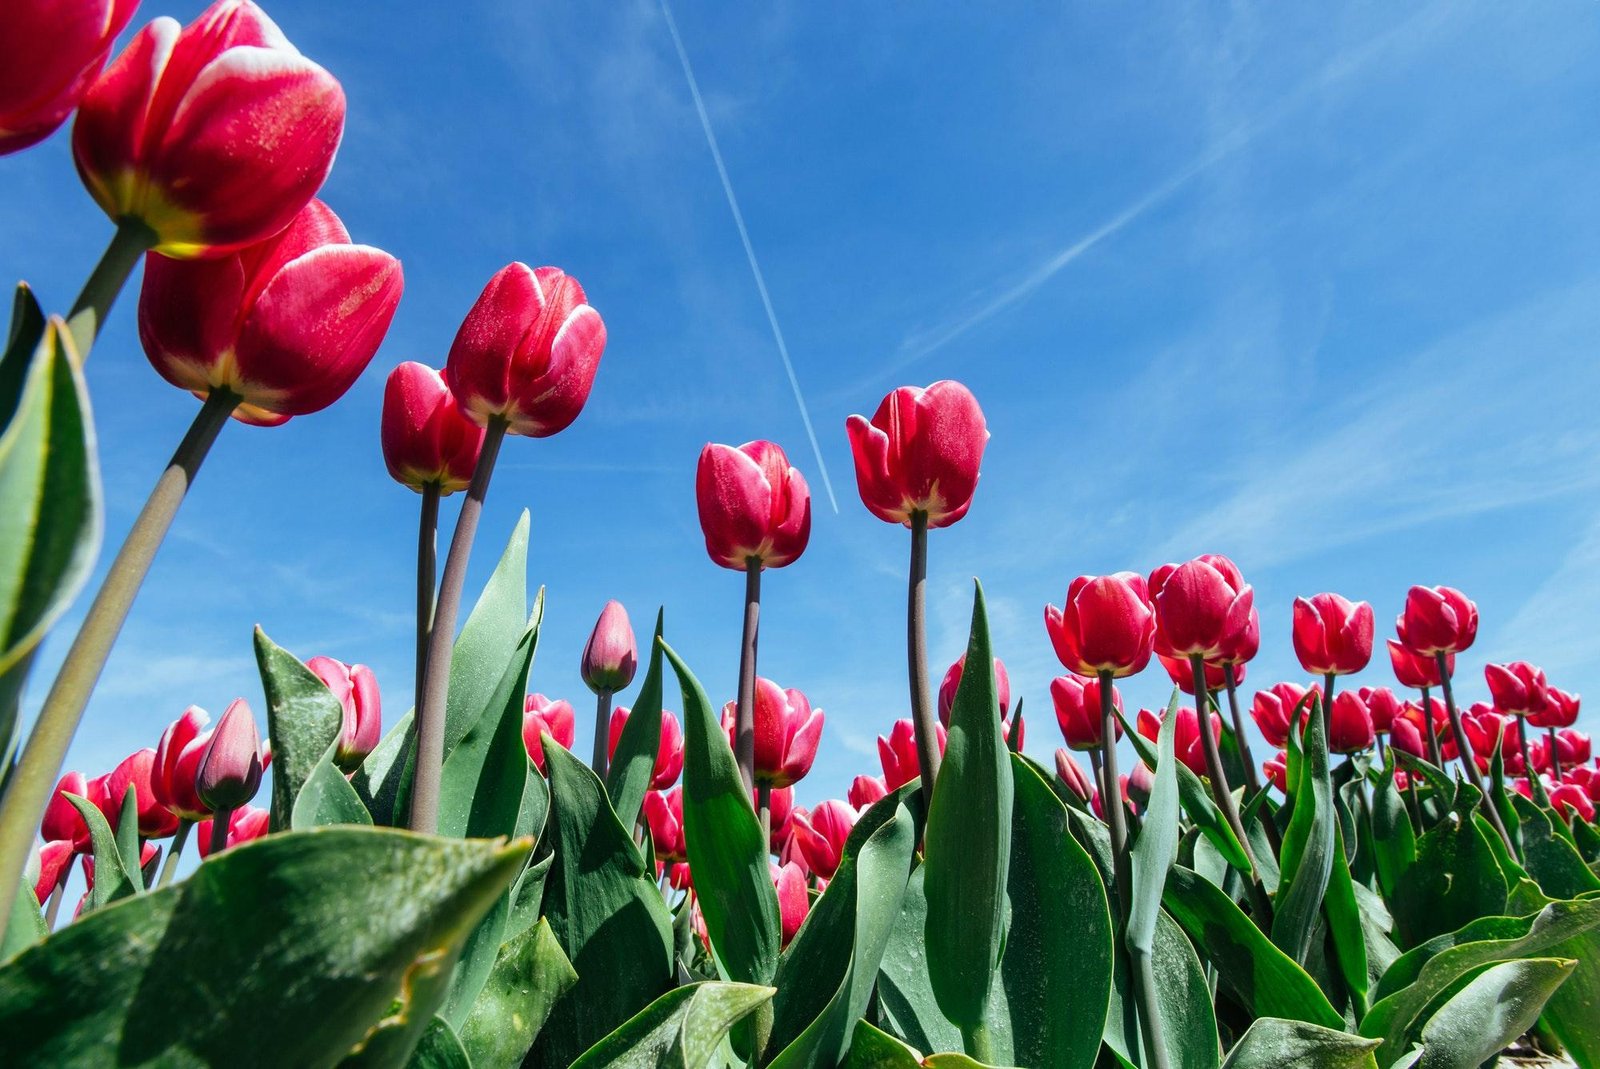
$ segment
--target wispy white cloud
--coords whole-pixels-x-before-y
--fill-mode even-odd
[[[1490,660],[1533,658],[1550,673],[1557,686],[1572,673],[1591,672],[1600,659],[1600,575],[1600,516],[1596,516],[1548,577],[1494,635],[1483,651]]]

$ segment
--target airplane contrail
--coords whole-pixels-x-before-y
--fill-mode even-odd
[[[688,57],[667,0],[659,1],[732,215],[742,242],[752,274],[825,488],[832,509],[836,515],[839,509],[808,408],[804,398],[762,273]]]

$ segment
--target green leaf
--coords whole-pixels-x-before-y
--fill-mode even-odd
[[[541,921],[501,946],[499,953],[459,1032],[461,1043],[470,1056],[473,1069],[508,1069],[520,1065],[555,1004],[577,981],[576,974],[546,921]]]
[[[429,1023],[407,1065],[407,1069],[475,1069],[464,1047],[461,1040],[447,1021],[435,1016]]]
[[[291,810],[290,829],[298,831],[308,830],[314,827],[336,825],[372,825],[372,819],[356,790],[332,760],[337,747],[336,742],[325,751],[299,790]]]
[[[733,1027],[772,997],[773,989],[754,985],[711,982],[688,985],[663,995],[590,1048],[573,1064],[570,1069],[705,1069]]]
[[[1227,863],[1246,875],[1251,871],[1249,857],[1200,778],[1181,761],[1175,764],[1181,808]],[[1138,733],[1119,710],[1116,714],[1124,729],[1124,735],[1133,745],[1143,763],[1154,771],[1160,761],[1155,745]]]
[[[1395,785],[1393,768],[1387,768],[1380,776],[1374,794],[1372,810],[1372,846],[1378,885],[1387,899],[1393,899],[1416,858],[1416,837],[1405,803]]]
[[[1499,915],[1505,907],[1507,886],[1494,852],[1470,815],[1457,808],[1450,811],[1418,840],[1416,864],[1409,870],[1409,878],[1402,883],[1390,904],[1403,947],[1409,947],[1438,934],[1452,931],[1480,917]]]
[[[638,823],[643,800],[650,786],[660,745],[660,728],[662,713],[662,645],[664,611],[659,609],[646,674],[617,743],[607,774],[607,788],[620,821],[629,828]]]
[[[1222,1069],[1368,1069],[1375,1066],[1373,1054],[1378,1042],[1351,1035],[1343,1031],[1297,1020],[1282,1020],[1268,1017],[1255,1020],[1229,1054]]]
[[[1574,961],[1544,958],[1504,962],[1482,971],[1432,1015],[1422,1031],[1423,1054],[1418,1069],[1477,1069],[1533,1025],[1547,999],[1572,973]]]
[[[1213,965],[1221,985],[1254,1017],[1287,1019],[1330,1028],[1342,1028],[1344,1021],[1312,978],[1296,962],[1281,951],[1219,888],[1190,870],[1177,865],[1169,875],[1163,903],[1169,914],[1184,928],[1197,949]]]
[[[518,827],[530,765],[522,735],[523,714],[527,680],[539,637],[539,622],[534,618],[521,630],[519,643],[502,672],[497,684],[472,726],[445,759],[441,772],[439,834],[464,837],[485,837],[510,834]]]
[[[1559,818],[1553,819],[1518,793],[1513,800],[1521,830],[1523,866],[1545,894],[1553,898],[1571,898],[1589,891],[1600,890],[1600,879],[1584,862],[1571,841],[1556,832],[1554,825],[1559,823]]]
[[[770,870],[767,843],[728,741],[699,682],[674,651],[663,643],[663,653],[676,672],[682,693],[684,720],[683,818],[685,839],[695,891],[720,976],[741,983],[769,984],[776,970],[781,944],[778,904]]]
[[[618,822],[598,778],[589,768],[547,735],[543,743],[551,794],[550,826],[546,838],[553,845],[555,858],[545,884],[544,915],[577,974],[578,982],[556,1004],[525,1065],[565,1069],[578,1055],[667,991],[673,983],[671,918],[651,873],[647,874],[629,831]]]
[[[11,1064],[79,1067],[196,1064],[328,1065],[336,1062],[371,1030],[419,970],[431,970],[449,956],[526,860],[528,843],[459,842],[377,829],[338,828],[262,838],[214,857],[183,882],[88,915],[0,967],[0,1025]]]
[[[1365,941],[1361,913],[1356,900],[1353,881],[1347,864],[1343,833],[1336,827],[1330,875],[1323,902],[1323,907],[1339,971],[1354,1005],[1356,1016],[1366,1013],[1369,980]]]
[[[115,834],[98,807],[81,797],[64,791],[63,795],[80,813],[88,825],[95,867],[95,883],[84,906],[85,913],[134,894],[137,889],[125,863]]]
[[[272,786],[270,830],[281,831],[291,828],[296,799],[319,762],[341,734],[343,718],[342,706],[323,682],[304,663],[274,643],[258,625],[254,633],[254,648],[266,698],[268,731],[272,749]]]
[[[1170,1069],[1217,1069],[1220,1059],[1218,1033],[1211,992],[1194,950],[1179,925],[1163,911],[1157,915],[1153,946],[1153,969],[1158,981],[1155,993]],[[1103,1034],[1104,1043],[1127,1065],[1143,1066],[1129,984],[1130,955],[1120,951],[1117,955],[1108,1016]]]
[[[44,919],[40,904],[31,885],[25,879],[14,900],[10,920],[0,934],[0,964],[45,938],[49,933],[49,928]]]
[[[1307,963],[1332,870],[1334,850],[1338,849],[1333,798],[1328,766],[1328,754],[1321,716],[1314,709],[1306,721],[1301,744],[1296,746],[1296,732],[1291,732],[1289,784],[1293,809],[1280,854],[1281,877],[1275,902],[1271,941],[1302,966]]]
[[[1600,1065],[1600,1030],[1594,1026],[1600,1018],[1600,927],[1590,927],[1586,931],[1547,948],[1542,952],[1549,956],[1575,960],[1577,964],[1572,975],[1547,1002],[1542,1020],[1565,1047],[1569,1056],[1585,1069]],[[1518,912],[1546,909],[1555,904],[1530,880],[1522,880],[1511,894],[1511,906]],[[1592,903],[1596,896],[1586,895],[1582,901]]]
[[[941,1011],[930,981],[924,938],[929,917],[925,891],[925,865],[918,865],[910,874],[902,900],[901,910],[885,949],[877,983],[879,1010],[885,1026],[921,1050],[955,1050],[963,1047],[961,1032]],[[1003,1043],[1010,1041],[1007,1036],[995,1038]],[[1003,985],[995,985],[995,990],[1003,993]]]
[[[130,783],[124,793],[115,832],[116,848],[123,868],[131,881],[134,892],[141,893],[145,890],[144,874],[139,865],[142,854],[138,824],[138,803],[136,786]]]
[[[1168,873],[1176,859],[1180,832],[1175,750],[1178,692],[1175,688],[1158,734],[1158,765],[1155,771],[1154,782],[1141,827],[1131,845],[1132,893],[1125,935],[1126,944],[1131,954],[1151,954],[1153,946],[1154,931]]]
[[[1001,734],[998,696],[982,585],[977,582],[966,663],[951,711],[946,751],[932,795],[925,835],[925,887],[928,909],[925,939],[928,968],[934,992],[945,1016],[966,1030],[982,1024],[1003,945],[1013,803],[1012,766]]]
[[[848,1057],[841,1069],[921,1069],[923,1063],[920,1053],[898,1039],[863,1020],[856,1023]]]

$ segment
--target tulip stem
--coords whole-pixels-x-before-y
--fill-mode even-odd
[[[602,689],[596,693],[596,714],[592,748],[591,767],[597,776],[604,782],[607,776],[609,760],[609,723],[612,701],[612,692]]]
[[[69,314],[68,326],[80,363],[86,358],[116,298],[128,279],[134,267],[157,240],[157,234],[141,221],[129,218],[119,223],[108,246],[83,286]]]
[[[67,871],[63,871],[49,897],[44,916],[47,930],[53,930],[55,925],[64,896]]]
[[[757,806],[763,841],[766,846],[767,853],[771,855],[771,798],[772,788],[765,784],[760,784],[756,789]]]
[[[1249,889],[1253,910],[1257,915],[1258,926],[1266,926],[1271,915],[1270,903],[1258,873],[1256,860],[1225,774],[1216,737],[1210,729],[1209,720],[1210,714],[1203,656],[1194,653],[1190,658],[1196,697],[1197,726],[1214,800],[1237,839],[1249,865]]]
[[[240,399],[228,390],[214,390],[201,407],[114,558],[43,703],[30,736],[0,798],[0,927],[8,918],[37,827],[87,703],[148,570],[207,452]]]
[[[416,633],[414,709],[420,709],[424,695],[427,656],[435,606],[437,524],[441,489],[438,481],[424,484],[421,494],[417,558],[416,601]]]
[[[1223,666],[1225,683],[1235,737],[1246,772],[1247,787],[1252,795],[1259,792],[1262,788],[1258,771],[1244,727],[1237,691],[1237,678],[1235,665],[1230,662]]]
[[[233,809],[219,808],[213,811],[211,820],[209,852],[208,856],[213,857],[219,855],[226,850],[230,823],[233,813]]]
[[[1325,740],[1331,745],[1332,740],[1331,723],[1331,713],[1334,695],[1336,677],[1335,673],[1328,672],[1324,676],[1323,694],[1321,705],[1321,710],[1323,721],[1323,732]]]
[[[994,1064],[995,1056],[993,1042],[986,1022],[980,1021],[970,1026],[963,1026],[961,1030],[966,1054],[971,1058],[986,1065]]]
[[[930,806],[941,760],[928,674],[926,636],[926,585],[928,513],[916,509],[911,516],[912,539],[908,589],[908,671],[913,724],[921,777],[921,792],[925,807]]]
[[[1434,726],[1430,693],[1430,688],[1424,686],[1421,690],[1421,697],[1422,719],[1427,736],[1431,758],[1435,766],[1443,771],[1444,765],[1441,744]]]
[[[1558,736],[1557,729],[1551,725],[1547,730],[1550,763],[1553,777],[1559,786],[1563,781],[1562,771],[1558,747]],[[1532,775],[1531,771],[1527,774]]]
[[[1498,808],[1485,791],[1473,750],[1464,730],[1460,715],[1454,699],[1447,653],[1440,652],[1435,654],[1448,717],[1457,746],[1461,763],[1466,771],[1469,782],[1479,791],[1486,817],[1503,840],[1507,849],[1513,857],[1517,856],[1516,848],[1498,812]]]
[[[737,764],[747,792],[754,790],[754,709],[756,682],[762,563],[759,558],[752,557],[747,560],[737,698],[734,748]]]
[[[1102,809],[1106,805],[1111,795],[1106,789],[1100,747],[1089,749],[1088,754],[1092,772],[1094,789],[1098,792],[1102,800]]]
[[[178,861],[195,822],[185,818],[180,819],[158,880],[156,886],[163,887],[170,883],[176,871]]]
[[[503,416],[490,418],[480,453],[453,534],[442,577],[429,636],[422,699],[416,711],[417,755],[413,782],[409,826],[412,831],[433,834],[437,829],[442,768],[445,720],[454,633],[468,562],[497,455],[510,425]]]
[[[1526,718],[1518,716],[1516,723],[1520,751],[1523,763],[1523,774],[1529,780],[1530,786],[1536,796],[1542,792],[1542,784],[1537,784],[1537,776],[1531,756],[1529,744]]]

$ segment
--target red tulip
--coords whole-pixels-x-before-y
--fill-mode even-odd
[[[867,775],[857,775],[852,781],[847,793],[849,804],[856,809],[863,812],[873,804],[888,794],[888,788],[883,777]]]
[[[805,777],[815,759],[825,719],[822,709],[813,710],[806,696],[796,688],[786,690],[770,680],[758,676],[756,682],[753,719],[754,723],[754,779],[756,784],[777,787],[789,786]],[[737,702],[728,702],[723,710],[722,723],[732,746],[736,733]]]
[[[799,849],[806,857],[810,870],[820,878],[831,879],[840,863],[845,843],[858,818],[858,813],[847,802],[828,799],[804,814],[796,813],[792,818]]]
[[[53,893],[64,881],[69,874],[72,861],[76,855],[71,840],[45,842],[39,850],[39,863],[38,876],[34,883],[34,893],[40,904],[45,903]]]
[[[372,669],[365,665],[345,663],[329,657],[319,656],[306,662],[308,668],[326,684],[342,708],[342,726],[333,761],[346,773],[354,772],[377,745],[381,736],[381,705],[378,684]]]
[[[1408,591],[1404,609],[1397,620],[1398,637],[1402,644],[1419,654],[1458,653],[1470,647],[1475,639],[1478,625],[1478,608],[1458,590],[1443,586],[1432,588],[1418,585]]]
[[[794,787],[771,788],[769,795],[769,828],[772,844],[775,848],[787,843],[790,831],[789,824],[794,807]],[[752,790],[752,807],[759,805],[759,792]]]
[[[1581,696],[1576,694],[1570,694],[1553,686],[1548,688],[1546,706],[1541,710],[1529,715],[1528,720],[1534,727],[1548,728],[1552,727],[1559,728],[1570,727],[1575,724],[1580,710]]]
[[[241,399],[233,418],[267,427],[326,408],[343,396],[369,364],[390,325],[404,285],[399,261],[377,248],[353,244],[338,217],[321,201],[313,200],[277,235],[230,255],[203,261],[178,261],[155,255],[148,257],[138,313],[140,337],[149,360],[166,381],[203,399],[222,388]]]
[[[1485,665],[1485,675],[1495,710],[1504,715],[1526,716],[1543,711],[1548,701],[1548,683],[1543,670],[1526,662],[1518,661],[1500,665]]]
[[[868,510],[883,521],[911,526],[914,513],[925,513],[929,529],[947,526],[961,520],[970,506],[989,434],[978,401],[963,384],[946,379],[924,388],[900,387],[885,397],[871,419],[853,414],[847,422],[859,493]]]
[[[687,857],[682,808],[682,786],[664,792],[652,790],[645,795],[642,811],[645,822],[650,832],[656,858],[661,863],[685,862]]]
[[[1600,771],[1590,766],[1579,766],[1569,769],[1563,768],[1563,781],[1574,784],[1582,788],[1592,801],[1600,801]]]
[[[210,808],[199,798],[196,783],[200,763],[211,738],[208,714],[198,706],[191,706],[163,732],[158,744],[152,774],[151,786],[156,800],[179,818],[196,822],[210,816]]]
[[[484,429],[465,417],[440,372],[418,362],[403,362],[390,373],[385,389],[379,433],[387,470],[396,481],[419,492],[432,485],[444,496],[467,488],[476,465],[484,438]]]
[[[1486,703],[1478,702],[1461,714],[1462,726],[1480,772],[1488,773],[1495,750],[1499,748],[1506,772],[1514,774],[1523,772],[1523,761],[1520,748],[1519,721],[1514,717],[1504,717]],[[1451,746],[1445,756],[1460,756],[1457,750]]]
[[[142,841],[140,845],[140,853],[139,868],[143,870],[147,869],[156,857],[160,849],[154,842]],[[93,854],[84,856],[83,863],[83,869],[85,877],[86,891],[92,891],[95,883],[95,868]],[[82,911],[83,903],[79,902],[78,912]]]
[[[1370,715],[1374,731],[1381,734],[1390,733],[1394,719],[1399,715],[1403,702],[1389,687],[1360,687],[1358,692]]]
[[[798,559],[808,545],[811,523],[811,503],[808,485],[799,471],[791,465],[781,446],[760,439],[736,447],[710,443],[700,453],[696,476],[696,497],[700,521],[710,559],[723,567],[743,571],[753,563],[760,568],[781,568]]]
[[[226,850],[269,834],[270,814],[267,809],[244,804],[233,810],[229,818]],[[212,851],[211,819],[196,824],[201,859],[209,857]]]
[[[1267,780],[1281,792],[1287,795],[1287,756],[1285,752],[1279,750],[1263,764],[1263,772]]]
[[[886,786],[890,792],[920,777],[920,771],[913,722],[909,719],[900,719],[895,722],[888,737],[879,736],[877,743]],[[947,741],[947,731],[942,725],[936,725],[938,750],[943,754]]]
[[[661,714],[657,757],[653,768],[650,786],[652,790],[663,791],[671,787],[681,774],[684,762],[684,735],[679,721],[672,712],[663,710]],[[613,760],[630,712],[627,707],[615,707],[611,713],[608,725],[608,760]]]
[[[1207,776],[1198,718],[1193,708],[1183,707],[1176,710],[1175,751],[1178,758],[1198,776]],[[1140,709],[1136,725],[1140,734],[1153,742],[1158,741],[1162,718],[1150,710]],[[1222,721],[1216,713],[1208,713],[1209,728],[1214,740],[1220,741],[1222,730]]]
[[[780,864],[795,864],[810,876],[809,864],[799,846],[798,837],[793,833],[800,819],[809,817],[809,810],[804,807],[793,807],[788,816],[787,829],[780,846],[776,835],[772,841]]]
[[[130,790],[136,791],[139,836],[146,838],[162,838],[175,833],[179,818],[156,798],[152,783],[152,776],[156,758],[156,750],[147,747],[139,750],[127,757],[115,767],[106,779],[106,793],[111,809],[107,814],[108,822],[115,828],[125,794]]]
[[[1563,783],[1551,787],[1547,790],[1551,806],[1559,816],[1570,823],[1574,814],[1586,822],[1593,824],[1596,817],[1596,807],[1591,798],[1576,784]]]
[[[1059,727],[1068,746],[1074,750],[1085,751],[1097,749],[1103,744],[1103,725],[1101,711],[1101,680],[1072,675],[1054,678],[1049,687]],[[1110,689],[1113,707],[1121,711],[1121,699],[1114,686]],[[1120,739],[1122,732],[1120,723],[1114,723],[1115,737]]]
[[[1088,775],[1071,755],[1070,751],[1065,748],[1058,748],[1055,752],[1055,766],[1058,777],[1076,796],[1085,801],[1089,801],[1092,797],[1095,789]]]
[[[778,901],[780,918],[781,946],[787,947],[801,927],[809,910],[810,902],[805,872],[797,865],[791,863],[780,866],[775,864],[770,866]]]
[[[1213,661],[1240,631],[1249,627],[1253,604],[1253,591],[1230,560],[1219,555],[1207,555],[1179,565],[1166,564],[1152,572],[1148,583],[1156,619],[1156,652],[1170,656],[1187,657],[1196,654]]]
[[[539,438],[556,434],[572,423],[586,404],[606,341],[606,328],[576,279],[553,267],[532,268],[515,261],[492,277],[458,331],[448,357],[445,377],[465,413],[481,427],[496,418],[507,420],[510,434]]]
[[[1244,664],[1254,658],[1259,651],[1260,641],[1260,620],[1258,610],[1252,605],[1244,621],[1233,627],[1226,636],[1217,655],[1207,662],[1208,674],[1212,666],[1235,665],[1235,685],[1243,680]]]
[[[1414,729],[1421,745],[1426,746],[1430,726],[1434,737],[1440,743],[1441,759],[1450,760],[1456,756],[1456,748],[1446,705],[1441,699],[1429,696],[1427,712],[1420,701],[1406,703],[1401,707],[1400,718],[1410,723]],[[1425,750],[1415,755],[1433,761],[1431,753]],[[1401,737],[1398,727],[1392,725],[1397,746]]]
[[[52,794],[43,816],[40,829],[42,838],[47,841],[70,840],[81,853],[89,848],[89,835],[86,823],[81,813],[64,795],[69,794],[89,798],[89,783],[81,772],[69,771],[61,777]]]
[[[541,733],[546,732],[562,747],[570,749],[575,738],[575,713],[571,704],[564,700],[552,700],[541,694],[536,693],[527,695],[524,705],[523,740],[530,758],[542,775],[546,770]]]
[[[1293,645],[1301,664],[1307,671],[1317,675],[1351,674],[1365,668],[1371,658],[1374,634],[1374,617],[1371,605],[1365,601],[1353,603],[1338,594],[1322,593],[1309,598],[1295,598],[1293,612]]]
[[[1080,576],[1070,583],[1063,608],[1045,605],[1045,626],[1059,660],[1068,670],[1084,676],[1096,676],[1104,670],[1119,678],[1142,671],[1149,661],[1154,645],[1155,617],[1144,577],[1131,572],[1121,572],[1104,576]]]
[[[198,796],[211,810],[236,809],[252,799],[259,788],[263,767],[259,735],[253,714],[245,699],[239,698],[230,704],[214,729],[198,769],[196,785]]]
[[[1157,653],[1157,659],[1172,681],[1184,693],[1192,696],[1194,692],[1194,679],[1192,665],[1186,659]],[[1203,664],[1204,678],[1208,691],[1218,691],[1226,686],[1226,677],[1223,663],[1209,660]],[[1243,683],[1247,675],[1246,665],[1239,663],[1234,668],[1234,684],[1238,685]]]
[[[604,607],[585,646],[580,665],[580,673],[586,685],[596,693],[616,693],[629,686],[635,674],[637,665],[637,644],[627,612],[620,602],[611,599]]]
[[[77,168],[91,195],[112,220],[138,219],[155,232],[158,251],[174,256],[208,255],[240,248],[281,232],[319,189],[330,170],[344,125],[345,99],[337,80],[298,52],[260,8],[246,0],[219,0],[186,28],[169,18],[158,18],[141,30],[84,95],[72,135]]]
[[[966,655],[964,653],[948,669],[941,683],[938,695],[938,710],[940,721],[945,727],[949,727],[951,710],[962,677]],[[1003,722],[1010,709],[1010,687],[1008,674],[1002,661],[997,656],[994,660],[994,670],[1000,716]]]
[[[1346,690],[1337,693],[1332,701],[1330,710],[1328,748],[1333,753],[1349,754],[1369,750],[1376,740],[1370,710],[1358,691]]]
[[[1563,771],[1572,770],[1590,761],[1592,754],[1591,738],[1587,735],[1572,728],[1556,732],[1555,755],[1559,760]],[[1532,739],[1530,743],[1530,756],[1535,768],[1542,772],[1552,770],[1550,744],[1546,736],[1541,735]]]
[[[1284,749],[1289,743],[1291,718],[1298,712],[1298,723],[1302,728],[1307,721],[1312,702],[1320,699],[1321,689],[1315,685],[1305,687],[1289,682],[1283,682],[1255,694],[1251,708],[1251,715],[1269,746],[1275,749]]]
[[[1388,639],[1387,643],[1393,669],[1398,682],[1403,686],[1412,689],[1435,688],[1442,685],[1435,657],[1412,651],[1396,639]],[[1455,654],[1447,654],[1447,666],[1449,671],[1454,672]]]
[[[138,0],[80,0],[70,3],[48,0],[8,0],[0,20],[0,156],[18,151],[45,139],[65,121],[103,68],[113,41],[134,14]]]
[[[1397,716],[1391,721],[1390,736],[1390,745],[1394,749],[1421,759],[1431,761],[1432,757],[1416,721],[1405,717],[1402,709],[1402,715]]]

